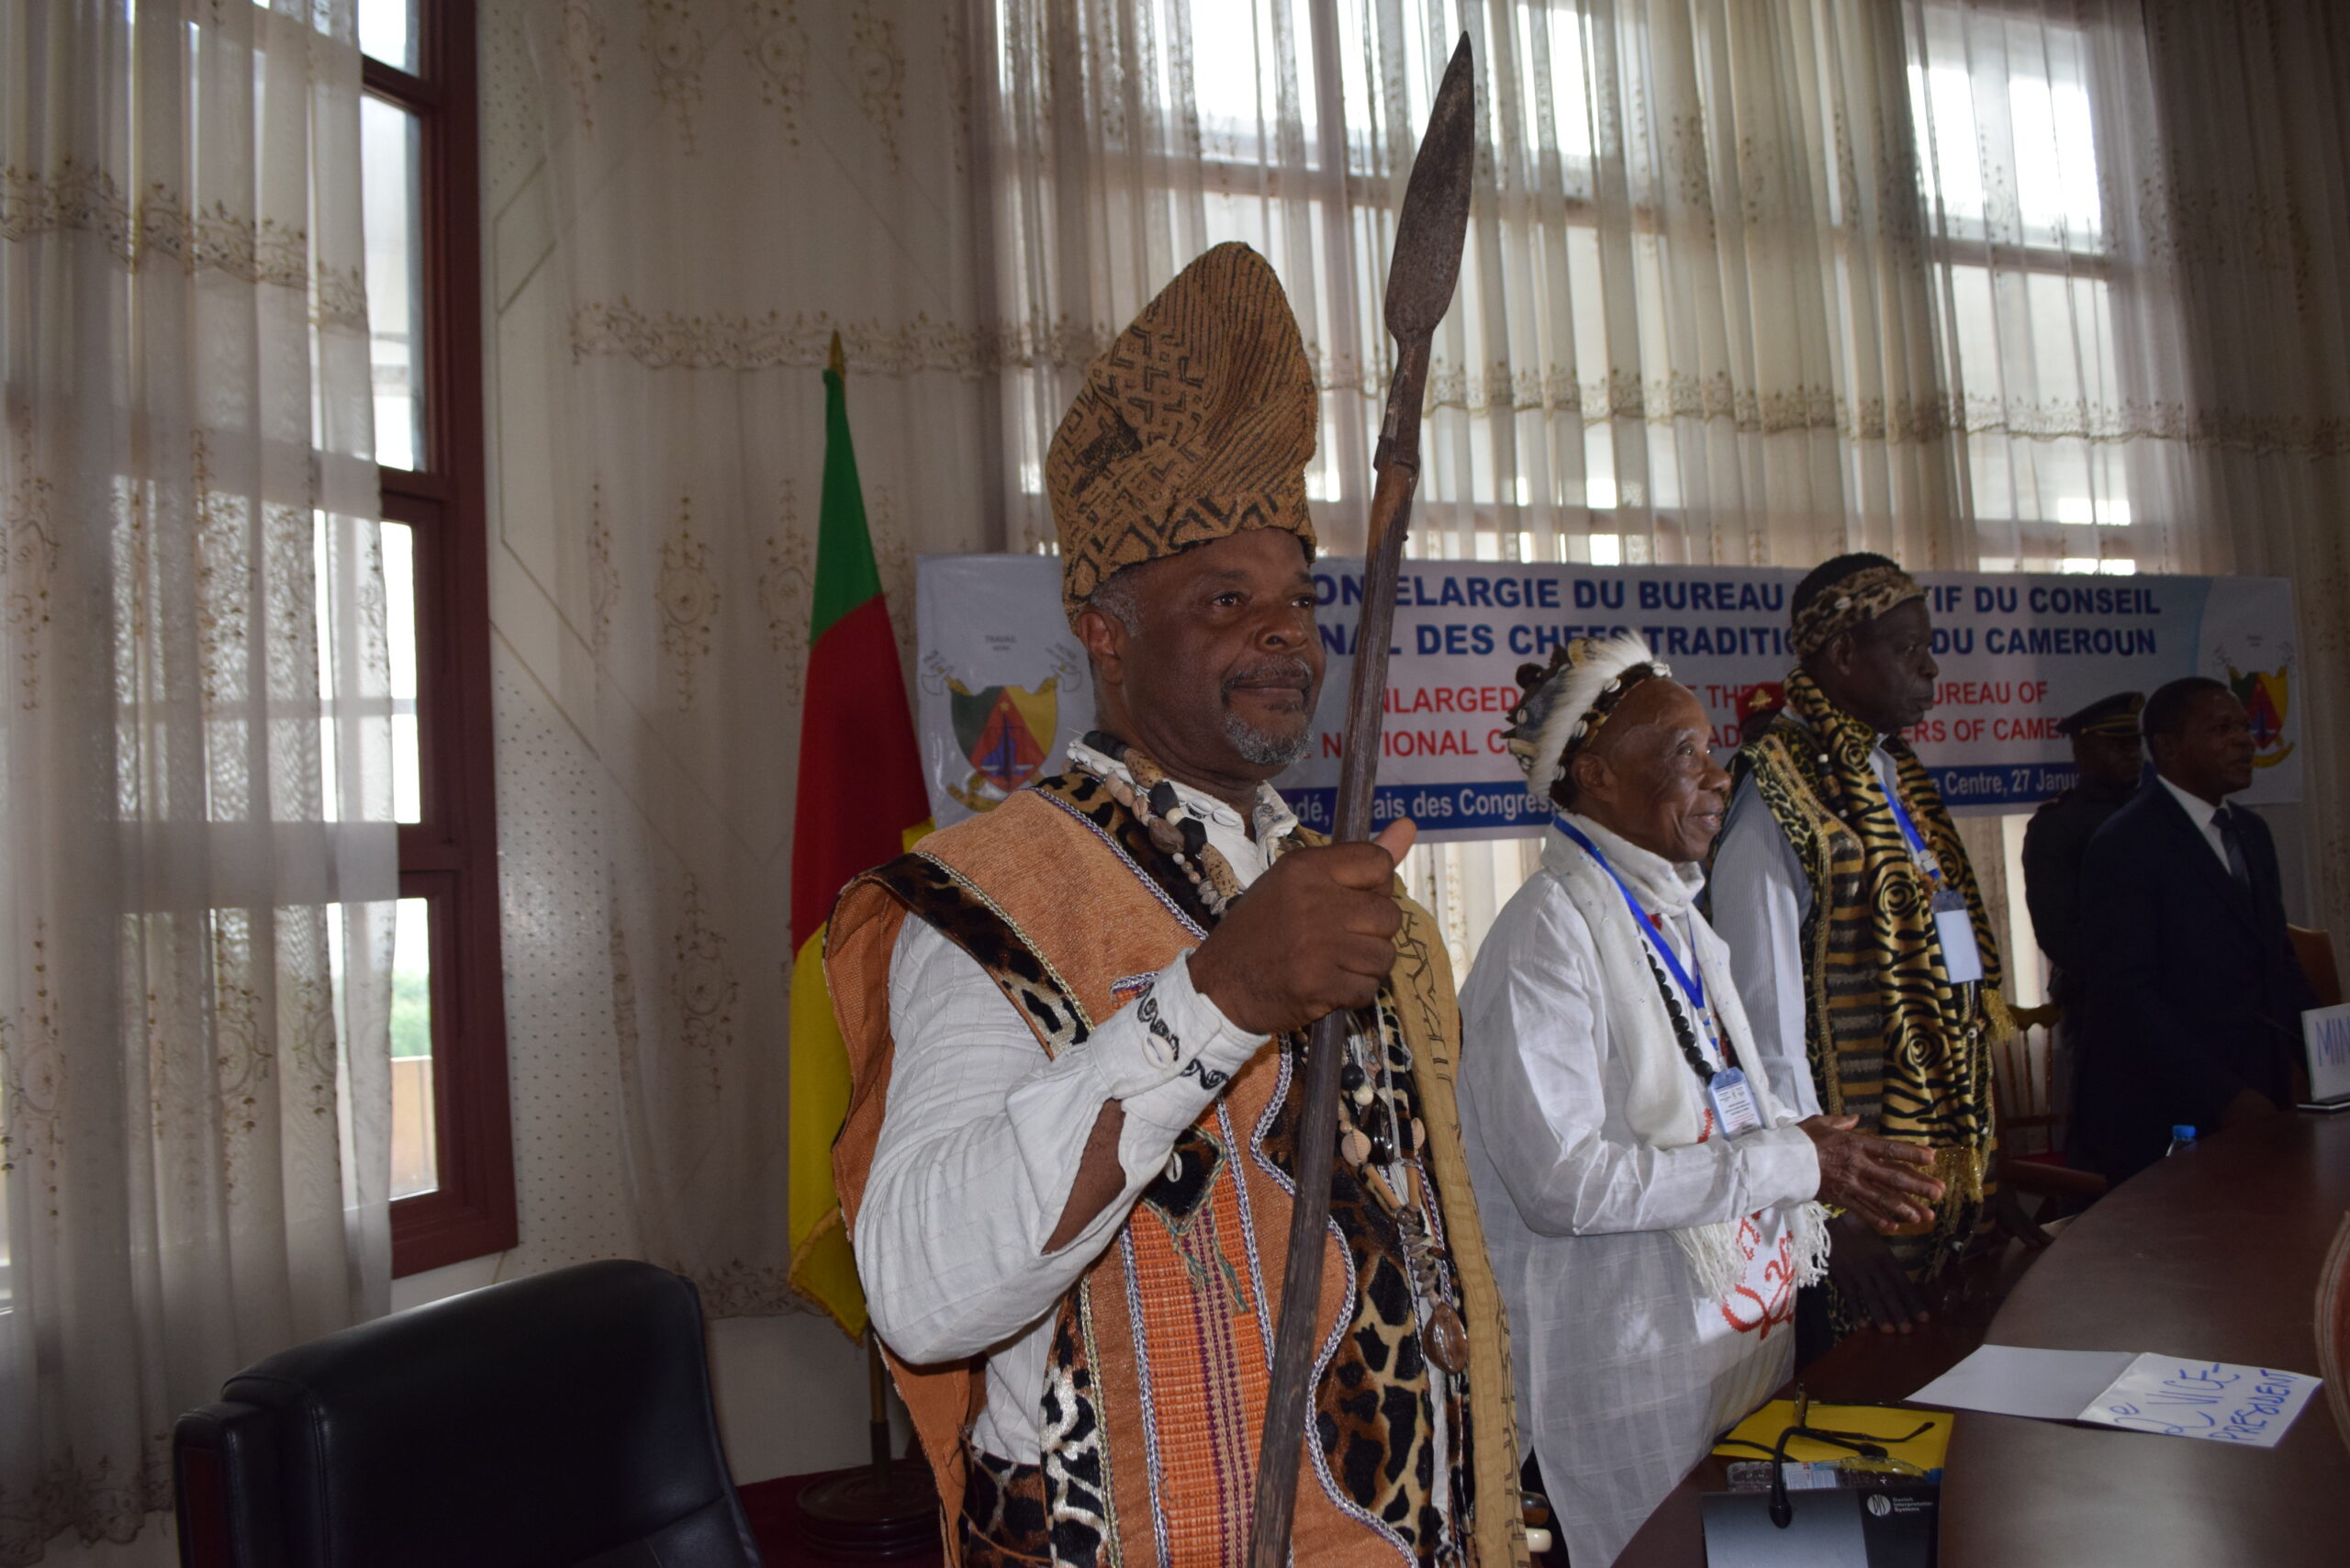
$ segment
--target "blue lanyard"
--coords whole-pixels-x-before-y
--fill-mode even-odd
[[[1628,888],[1598,847],[1562,815],[1554,816],[1554,826],[1589,855],[1617,885],[1638,925],[1653,933],[1653,928]],[[1659,954],[1677,985],[1701,1015],[1707,1012],[1703,982],[1687,971],[1660,933],[1649,944]]]
[[[1939,883],[1942,879],[1938,858],[1924,842],[1905,807],[1898,790],[1897,771],[1895,784],[1886,788],[1886,792],[1889,806],[1919,868],[1934,882]]]

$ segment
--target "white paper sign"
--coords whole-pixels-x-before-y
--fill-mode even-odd
[[[2103,1424],[2132,1430],[2273,1448],[2322,1380],[2290,1372],[2143,1353],[2042,1350],[1986,1344],[1909,1397],[1911,1403],[2038,1418]]]
[[[2301,1015],[2311,1100],[2322,1102],[2350,1095],[2350,1003],[2306,1010]]]
[[[2080,1420],[2153,1433],[2262,1447],[2274,1447],[2321,1383],[2321,1379],[2279,1370],[2166,1357],[2143,1353],[2080,1414]]]
[[[2132,1360],[2130,1352],[2062,1350],[1986,1344],[1909,1397],[1914,1404],[2046,1419],[2071,1420],[2128,1369]]]

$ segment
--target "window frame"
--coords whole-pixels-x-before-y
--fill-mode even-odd
[[[2099,213],[2099,243],[2078,251],[2032,237],[1998,238],[1960,229],[1929,196],[1938,176],[1927,164],[1930,154],[1913,86],[1908,110],[1924,216],[1924,254],[1931,273],[1936,331],[1943,337],[1942,389],[1963,403],[1964,375],[1952,275],[1958,267],[1980,267],[1996,276],[2046,277],[2090,284],[2110,300],[2126,282],[2127,268],[2104,243],[2108,214]],[[1954,436],[1953,459],[1961,521],[1979,543],[1986,526],[2013,530],[2016,552],[2009,569],[2020,572],[2132,575],[2143,568],[2142,554],[2153,532],[2137,494],[2125,495],[2133,513],[2126,523],[2094,518],[2087,523],[2050,517],[1986,517],[1977,504],[1972,432],[1964,428],[1963,405]],[[2112,150],[2105,141],[2106,117],[2099,112],[2097,83],[2086,81],[2093,150],[2101,171],[2112,166]],[[2046,24],[2078,36],[2083,60],[2092,55],[2091,19]],[[2044,23],[2030,7],[1977,5],[1965,10]],[[2066,547],[2085,542],[2096,544],[2094,552],[2082,554]],[[2100,204],[2112,194],[2100,176]]]
[[[414,543],[418,672],[419,821],[398,825],[399,896],[428,901],[436,1188],[391,1203],[393,1275],[403,1276],[513,1248],[518,1234],[507,1057],[498,864],[489,627],[476,0],[418,0],[417,73],[365,58],[364,91],[418,117],[423,314],[419,340],[424,449],[416,470],[379,466],[382,519],[409,526]]]

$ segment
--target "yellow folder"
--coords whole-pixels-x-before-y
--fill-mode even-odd
[[[1807,1407],[1805,1425],[1816,1428],[1860,1434],[1882,1442],[1891,1456],[1927,1471],[1943,1466],[1953,1420],[1948,1412],[1861,1405],[1811,1404]],[[1795,1417],[1794,1401],[1780,1399],[1764,1406],[1738,1425],[1713,1450],[1718,1456],[1735,1459],[1764,1459]],[[1787,1459],[1802,1462],[1857,1458],[1851,1449],[1798,1437],[1787,1443]],[[1928,1430],[1906,1441],[1891,1441],[1913,1431],[1922,1423],[1930,1423]]]

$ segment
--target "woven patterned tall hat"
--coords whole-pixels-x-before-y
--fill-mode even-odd
[[[1271,265],[1244,244],[1225,242],[1204,252],[1177,275],[1091,366],[1048,450],[1045,476],[1062,551],[1064,607],[1071,618],[1102,581],[1125,567],[1255,528],[1281,528],[1315,548],[1303,474],[1315,449],[1319,402],[1294,317]]]

